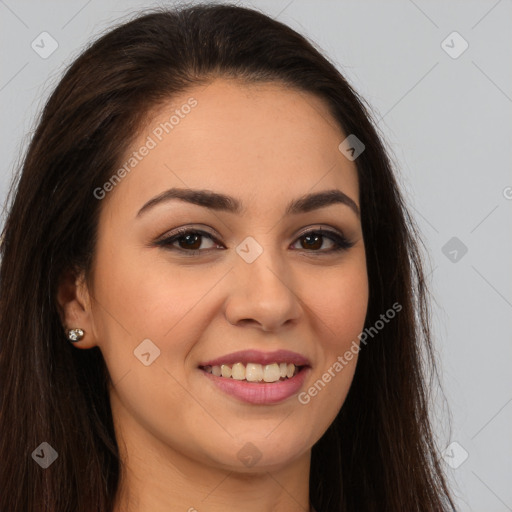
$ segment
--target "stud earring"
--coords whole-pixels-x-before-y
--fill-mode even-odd
[[[70,342],[77,342],[81,340],[84,336],[84,332],[82,329],[78,328],[74,328],[67,331],[67,336]]]

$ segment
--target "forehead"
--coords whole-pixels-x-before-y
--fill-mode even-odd
[[[248,84],[226,79],[217,79],[209,84],[191,88],[159,106],[152,114],[121,162],[128,170],[112,194],[112,202],[131,204],[134,209],[155,195],[171,187],[208,189],[241,198],[245,206],[264,210],[271,206],[308,193],[326,189],[339,188],[358,203],[358,183],[356,166],[337,149],[345,136],[322,100],[310,94],[275,83]]]

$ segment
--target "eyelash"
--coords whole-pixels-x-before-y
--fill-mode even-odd
[[[192,250],[183,249],[178,247],[173,247],[172,244],[190,234],[209,238],[216,243],[219,243],[211,234],[201,230],[188,228],[180,228],[172,236],[159,240],[154,244],[169,250],[176,250],[188,256],[195,256],[214,249]],[[352,247],[355,243],[350,241],[343,236],[333,231],[320,229],[313,229],[303,233],[296,239],[298,240],[304,237],[316,234],[330,239],[336,246],[329,250],[315,250],[309,251],[303,248],[303,251],[324,254],[330,254],[344,251]]]

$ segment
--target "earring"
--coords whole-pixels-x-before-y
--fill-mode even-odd
[[[84,336],[84,332],[82,329],[78,328],[74,328],[67,331],[67,336],[70,342],[77,342],[81,340]]]

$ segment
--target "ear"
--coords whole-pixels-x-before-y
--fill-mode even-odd
[[[79,341],[71,343],[76,347],[86,349],[91,348],[97,345],[92,314],[91,301],[91,296],[89,292],[83,272],[79,272],[71,270],[67,270],[60,277],[57,293],[57,302],[62,324],[67,334],[67,329],[79,328],[84,331],[84,337]]]

